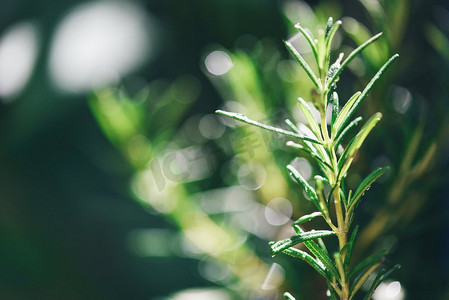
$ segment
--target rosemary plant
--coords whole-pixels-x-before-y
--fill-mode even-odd
[[[311,101],[320,114],[319,121],[315,118],[305,100],[299,98],[298,104],[308,123],[296,125],[290,120],[286,120],[289,130],[278,128],[255,121],[242,114],[216,110],[218,114],[280,134],[289,138],[287,146],[306,154],[314,160],[322,173],[314,177],[314,187],[303,178],[299,171],[290,165],[286,166],[290,175],[303,189],[314,205],[317,211],[301,217],[291,225],[297,234],[286,239],[270,243],[272,254],[283,253],[303,260],[324,277],[328,286],[328,294],[331,299],[353,299],[370,276],[375,277],[364,299],[369,299],[378,285],[399,266],[389,267],[384,264],[385,250],[368,257],[355,266],[351,268],[351,256],[357,233],[358,225],[351,229],[355,211],[363,195],[375,180],[387,171],[387,167],[378,169],[367,176],[355,191],[347,189],[344,181],[355,156],[368,135],[382,117],[381,113],[374,114],[353,137],[348,144],[344,145],[343,138],[348,132],[361,122],[362,117],[352,118],[354,112],[386,70],[399,55],[394,55],[381,67],[362,92],[358,91],[340,108],[336,87],[341,73],[356,56],[380,37],[381,32],[369,39],[354,50],[345,58],[342,52],[331,65],[331,47],[333,38],[342,22],[329,18],[325,30],[319,30],[316,40],[308,30],[297,24],[296,27],[310,45],[319,74],[315,73],[306,61],[290,42],[284,42],[287,48],[304,70],[315,86],[311,96]],[[306,232],[301,228],[301,224],[318,217],[323,218],[329,228],[325,230],[313,230]],[[338,240],[338,250],[330,256],[322,237],[335,236]],[[330,124],[326,124],[326,112],[329,106],[333,110]],[[293,246],[302,243],[310,251],[306,252]],[[288,293],[284,293],[286,299],[295,299]],[[331,190],[326,193],[324,188],[327,184]]]

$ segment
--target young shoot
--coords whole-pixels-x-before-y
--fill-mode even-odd
[[[291,120],[286,121],[291,131],[260,123],[241,114],[217,110],[217,113],[260,128],[286,136],[289,140],[287,146],[306,154],[319,165],[322,174],[314,176],[315,187],[309,184],[293,166],[288,165],[287,170],[296,183],[302,188],[317,210],[298,219],[293,225],[296,235],[280,241],[270,242],[272,255],[283,253],[303,260],[319,273],[326,281],[328,288],[328,296],[334,300],[350,300],[361,293],[361,288],[370,277],[375,277],[363,299],[370,299],[377,286],[399,266],[389,267],[383,263],[386,253],[383,251],[368,257],[351,268],[351,257],[357,233],[358,226],[352,226],[355,211],[363,195],[375,180],[384,174],[387,168],[381,168],[374,171],[365,178],[356,190],[348,190],[343,183],[356,155],[368,135],[382,118],[382,114],[378,112],[368,119],[346,146],[342,142],[343,136],[347,136],[360,122],[362,117],[352,117],[358,106],[364,101],[374,85],[398,56],[394,55],[382,66],[363,90],[355,93],[341,108],[337,88],[337,83],[342,72],[357,55],[381,37],[380,33],[367,40],[346,56],[341,52],[332,63],[331,56],[331,48],[333,37],[342,23],[329,18],[325,30],[316,38],[299,24],[295,26],[305,38],[312,50],[318,74],[315,74],[309,64],[290,42],[285,42],[286,47],[303,69],[314,85],[311,101],[320,114],[320,120],[316,120],[304,99],[298,98],[298,107],[307,119],[308,134],[306,135]],[[301,224],[315,218],[323,218],[329,228],[305,231],[301,228]],[[338,239],[338,249],[333,253],[328,252],[325,241],[333,238]],[[326,110],[332,107],[332,117],[329,127],[326,121]],[[303,242],[308,251],[299,250],[293,246]],[[324,193],[324,184],[329,185],[331,189],[329,193]],[[285,299],[296,299],[289,293],[284,293]]]

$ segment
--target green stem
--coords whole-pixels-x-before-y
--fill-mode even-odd
[[[338,165],[338,161],[335,148],[336,142],[329,134],[326,122],[327,94],[329,91],[326,87],[325,82],[325,78],[329,68],[329,64],[320,64],[321,61],[317,61],[320,76],[321,86],[318,91],[320,100],[320,106],[321,124],[320,124],[323,141],[323,147],[327,150],[332,168],[328,173],[330,182],[335,188],[333,192],[335,211],[337,222],[336,227],[332,222],[329,211],[325,217],[326,221],[334,232],[336,233],[339,243],[340,262],[345,260],[346,252],[342,250],[347,243],[347,238],[348,226],[346,218],[348,217],[347,213],[345,214],[343,210],[341,196],[340,198],[341,183],[338,177],[339,172]],[[349,272],[341,265],[339,269],[340,277],[339,287],[337,292],[341,300],[350,300],[349,289],[349,282],[347,274]],[[333,284],[334,288],[338,286],[334,280]],[[326,50],[324,56],[329,55]]]
[[[331,158],[332,168],[333,166],[333,172],[331,182],[335,187],[333,193],[334,199],[335,211],[337,222],[337,227],[335,232],[338,238],[339,246],[339,250],[340,256],[342,261],[344,261],[346,256],[346,251],[343,251],[343,249],[347,243],[347,235],[348,229],[346,217],[348,216],[344,214],[342,204],[342,200],[340,196],[340,192],[341,188],[340,185],[341,183],[338,179],[338,162],[336,152],[336,150],[334,146],[335,142],[333,139],[327,140],[328,147]],[[347,271],[342,267],[340,269],[340,273],[341,282],[340,280],[341,290],[340,299],[345,300],[349,299],[349,281],[347,277]]]
[[[339,248],[341,255],[341,259],[344,261],[346,255],[345,251],[341,251],[347,242],[347,233],[346,229],[340,195],[340,187],[338,182],[337,186],[334,190],[334,201],[338,227],[338,231],[336,233],[338,238],[339,244]],[[342,288],[341,287],[342,292],[341,299],[347,300],[349,296],[349,283],[346,278],[346,273],[345,275],[346,270],[342,270],[340,273],[341,281],[340,283]]]

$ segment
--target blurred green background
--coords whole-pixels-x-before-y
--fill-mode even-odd
[[[283,148],[284,140],[247,127],[238,127],[213,115],[213,110],[224,107],[276,125],[286,117],[301,121],[294,104],[297,97],[309,97],[312,85],[282,47],[283,40],[293,37],[299,50],[307,53],[293,26],[297,22],[313,30],[323,27],[329,15],[345,23],[337,39],[344,53],[381,30],[385,36],[343,74],[338,87],[345,99],[364,85],[391,54],[400,53],[399,62],[376,87],[359,113],[364,116],[381,110],[385,117],[363,149],[348,185],[355,186],[371,169],[388,163],[393,168],[388,176],[370,190],[359,209],[360,243],[356,253],[360,258],[378,248],[390,248],[389,260],[404,267],[391,278],[403,288],[377,299],[449,299],[449,201],[448,192],[449,82],[449,5],[447,1],[402,0],[318,1],[273,0],[59,1],[2,1],[0,12],[0,186],[1,210],[0,298],[7,299],[278,299],[286,288],[300,299],[325,299],[325,287],[306,265],[285,257],[270,257],[267,241],[288,236],[289,221],[312,209],[300,191],[290,182],[283,166],[293,160],[309,176],[316,168]]]

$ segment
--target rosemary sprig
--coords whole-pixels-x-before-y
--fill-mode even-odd
[[[311,47],[318,70],[318,76],[313,72],[311,67],[291,43],[285,42],[286,47],[304,70],[315,86],[315,98],[311,100],[320,114],[320,122],[316,121],[305,101],[299,97],[299,107],[308,122],[308,127],[316,139],[301,135],[295,124],[289,120],[285,121],[293,131],[286,130],[254,121],[241,114],[222,111],[217,111],[218,114],[291,138],[287,145],[308,154],[321,168],[322,174],[315,176],[316,183],[315,188],[307,182],[293,166],[287,166],[288,171],[312,201],[317,211],[302,217],[292,224],[297,235],[277,242],[270,242],[272,254],[284,253],[301,259],[313,267],[327,282],[331,299],[352,300],[361,287],[374,272],[380,270],[379,275],[374,281],[368,293],[367,298],[389,271],[382,263],[386,253],[381,252],[367,258],[350,270],[350,263],[358,226],[351,231],[351,226],[356,208],[360,202],[362,196],[375,180],[385,173],[386,168],[378,169],[367,176],[355,191],[348,190],[341,184],[352,164],[353,160],[366,138],[382,117],[381,113],[374,114],[354,136],[342,152],[338,151],[343,137],[361,121],[360,117],[350,120],[357,108],[398,55],[393,55],[378,71],[362,92],[356,92],[340,110],[338,94],[336,90],[339,77],[351,61],[361,52],[379,39],[382,33],[377,34],[359,46],[344,59],[344,55],[340,54],[334,63],[330,65],[331,57],[331,45],[335,33],[341,25],[341,21],[334,22],[330,17],[323,35],[317,40],[305,29],[298,24],[295,26],[304,36]],[[321,216],[328,225],[330,230],[313,230],[305,233],[298,225]],[[331,257],[315,240],[336,235],[339,249]],[[332,117],[330,128],[326,122],[326,110],[332,105]],[[310,253],[291,247],[302,242]],[[323,191],[323,181],[331,186],[331,192],[326,195]],[[291,294],[285,293],[286,299],[295,299]],[[333,201],[333,206],[327,205]],[[351,232],[350,239],[347,235]],[[395,266],[392,270],[399,268]]]

